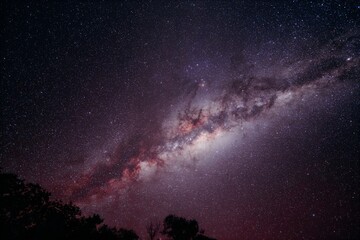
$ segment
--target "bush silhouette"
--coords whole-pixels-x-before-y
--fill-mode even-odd
[[[22,239],[37,240],[46,240],[50,239],[59,240],[80,240],[84,239],[89,240],[139,240],[138,235],[132,230],[112,228],[104,224],[102,218],[96,214],[86,217],[82,215],[79,208],[71,203],[66,204],[60,201],[54,201],[49,199],[51,194],[36,184],[26,183],[13,174],[0,172],[0,239],[18,240]],[[188,220],[184,218],[173,215],[168,215],[163,222],[163,230],[160,232],[160,224],[151,224],[147,226],[147,232],[150,239],[154,239],[159,232],[172,240],[216,240],[203,235],[203,232],[199,232],[199,226],[197,220]]]
[[[197,221],[195,220],[188,220],[184,218],[173,215],[168,215],[164,220],[163,225],[163,229],[162,233],[168,237],[174,240],[211,240],[212,238],[207,237],[204,235],[199,233],[199,226]]]
[[[135,240],[139,239],[135,232],[131,230],[111,228],[102,224],[103,220],[100,216],[95,214],[89,217],[82,216],[79,208],[71,203],[65,204],[60,201],[50,201],[50,193],[46,191],[37,184],[26,183],[13,174],[5,173],[0,173],[0,238],[12,240],[23,239],[35,239],[39,240],[46,239],[70,239],[84,239],[91,240],[95,239],[108,240]]]

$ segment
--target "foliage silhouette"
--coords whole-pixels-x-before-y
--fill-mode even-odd
[[[49,199],[51,194],[36,184],[26,183],[15,175],[8,173],[4,173],[0,171],[0,239],[18,240],[22,239],[37,240],[53,239],[56,240],[80,240],[84,239],[89,240],[139,240],[138,235],[132,230],[112,228],[103,223],[103,219],[97,214],[88,217],[82,216],[80,209],[71,203],[65,204],[60,201],[54,201]],[[160,223],[155,224],[151,223],[146,227],[146,231],[150,240],[154,240],[157,234],[161,233],[171,239],[176,240],[215,240],[204,235],[202,231],[199,232],[199,226],[197,220],[188,220],[184,218],[173,215],[168,215],[163,222],[163,229],[160,233]]]
[[[195,220],[188,220],[184,218],[173,215],[168,215],[164,220],[163,225],[163,229],[162,233],[171,239],[176,240],[212,240],[212,238],[207,237],[201,233],[199,233],[199,226],[197,221]]]
[[[97,239],[106,240],[138,240],[139,238],[133,230],[110,228],[106,225],[102,224],[103,220],[99,215],[93,215],[89,217],[82,216],[79,208],[71,203],[65,204],[59,201],[50,201],[50,193],[46,191],[37,184],[26,183],[13,174],[5,173],[0,172],[0,238],[12,240],[25,239],[35,239],[39,240],[46,239],[60,239],[64,240],[81,239],[93,240]]]

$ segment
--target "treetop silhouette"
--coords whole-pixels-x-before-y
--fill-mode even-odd
[[[46,240],[50,239],[59,240],[80,240],[84,239],[89,240],[140,240],[139,236],[132,230],[112,228],[103,223],[103,219],[99,215],[95,214],[91,216],[83,216],[79,208],[71,203],[66,204],[60,201],[56,201],[50,200],[50,193],[37,184],[27,183],[20,179],[15,174],[5,173],[0,171],[0,239],[18,240],[22,239],[37,240]],[[160,232],[160,223],[151,223],[146,226],[146,231],[150,240],[154,240],[158,234],[164,234],[168,239],[179,240],[215,240],[206,236],[199,232],[199,226],[197,220],[188,220],[184,218],[173,215],[168,215],[163,222],[163,228]]]
[[[88,217],[82,216],[79,208],[71,203],[65,204],[60,201],[50,201],[51,194],[36,184],[26,183],[13,174],[5,173],[0,172],[0,238],[12,240],[23,239],[35,239],[39,240],[46,239],[60,239],[64,240],[81,239],[93,240],[97,239],[106,240],[138,240],[139,238],[135,232],[131,230],[111,228],[104,224],[100,216],[96,214]]]

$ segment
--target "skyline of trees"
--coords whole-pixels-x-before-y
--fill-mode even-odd
[[[27,183],[16,175],[11,173],[5,173],[0,170],[0,239],[18,240],[23,239],[35,240],[50,239],[66,239],[71,240],[75,239],[100,240],[139,240],[141,239],[133,230],[129,229],[110,227],[102,222],[104,221],[97,213],[90,216],[83,216],[79,207],[71,203],[66,203],[56,200],[50,200],[51,193],[47,191],[37,184]],[[204,235],[203,231],[199,231],[199,226],[196,220],[190,220],[170,214],[164,219],[162,229],[159,221],[155,223],[151,222],[146,226],[146,239],[153,240],[160,239],[156,237],[164,237],[175,240],[215,240]]]

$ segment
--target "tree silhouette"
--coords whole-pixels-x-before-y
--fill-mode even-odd
[[[164,226],[162,233],[168,237],[169,237],[174,240],[212,240],[212,238],[207,237],[199,232],[199,226],[196,220],[187,220],[184,218],[173,215],[168,215],[164,220]]]
[[[159,222],[155,223],[151,222],[146,226],[146,231],[148,236],[150,240],[154,240],[156,236],[160,229],[160,224]]]
[[[60,201],[50,201],[50,193],[46,191],[36,184],[26,183],[13,174],[5,173],[0,172],[0,238],[12,240],[25,239],[33,239],[40,240],[44,239],[79,240],[83,239],[92,240],[98,239],[105,240],[138,240],[139,238],[133,230],[110,228],[106,225],[102,224],[103,220],[100,216],[95,214],[89,217],[82,216],[79,208],[70,203],[66,205]]]
[[[23,180],[18,179],[16,175],[5,173],[0,173],[0,180],[1,185],[0,192],[0,211],[1,231],[4,237],[10,239],[20,239],[30,233],[35,234],[35,229],[41,226],[42,223],[45,216],[51,216],[52,211],[55,209],[52,205],[45,209],[45,206],[49,204],[49,200],[50,194],[44,190],[38,185],[34,184],[25,184]]]
[[[119,239],[124,240],[139,240],[139,238],[137,234],[132,230],[122,229],[121,228],[118,232]]]
[[[4,173],[0,171],[0,239],[18,240],[22,239],[37,240],[45,240],[49,239],[62,240],[139,240],[138,235],[132,230],[112,228],[104,224],[102,219],[99,215],[95,214],[91,216],[82,216],[80,209],[71,203],[65,205],[63,202],[50,200],[51,194],[36,184],[26,183],[15,175],[8,173]],[[157,234],[160,233],[171,239],[176,240],[216,240],[203,235],[203,231],[199,231],[199,226],[197,220],[188,220],[184,218],[173,215],[168,215],[163,222],[163,230],[160,232],[160,223],[151,223],[145,227],[150,240],[154,240]]]

